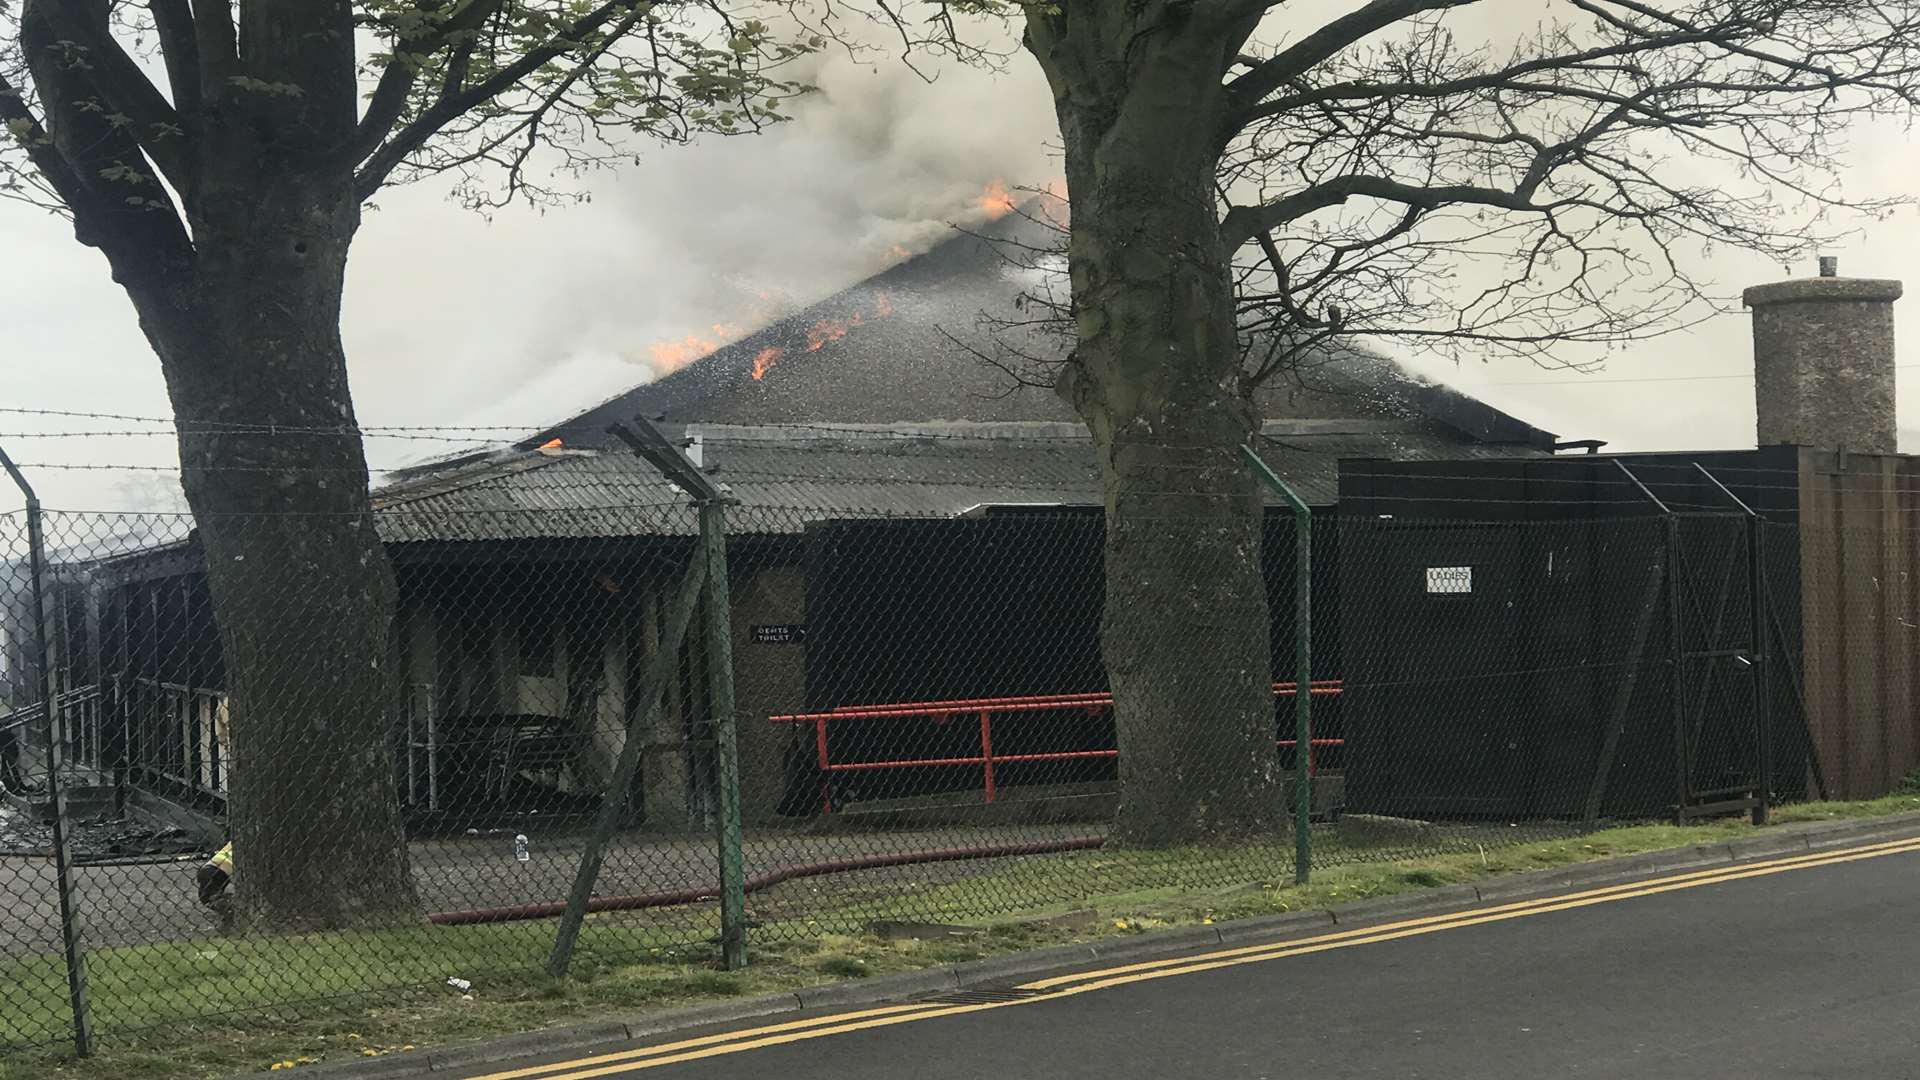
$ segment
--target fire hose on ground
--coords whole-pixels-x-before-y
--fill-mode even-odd
[[[1047,854],[1096,849],[1105,843],[1104,837],[1078,837],[1063,840],[902,852],[782,867],[747,879],[743,888],[748,895],[792,880],[898,866]],[[566,912],[565,900],[535,903],[429,914],[428,921],[438,925],[465,925],[556,918]],[[597,913],[677,906],[718,900],[718,889],[706,887],[627,895],[591,897],[586,911]]]

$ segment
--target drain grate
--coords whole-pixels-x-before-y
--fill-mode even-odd
[[[1027,1000],[1044,995],[1044,991],[1015,989],[973,989],[951,992],[924,999],[927,1003],[964,1005],[977,1004],[993,1004]]]

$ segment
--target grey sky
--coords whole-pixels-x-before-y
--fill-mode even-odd
[[[947,71],[931,86],[896,67],[827,62],[819,77],[824,92],[798,107],[798,121],[762,136],[646,150],[640,165],[588,178],[591,203],[542,213],[517,208],[483,221],[425,188],[386,193],[366,219],[351,264],[344,329],[359,412],[364,425],[505,424],[538,426],[651,377],[650,346],[691,336],[712,341],[716,325],[738,332],[860,279],[978,213],[973,204],[988,182],[1043,184],[1058,172],[1046,147],[1056,138],[1049,96],[1032,62],[1016,56],[1007,72]],[[157,365],[99,255],[78,246],[62,221],[0,203],[0,405],[147,416],[168,414]],[[1597,374],[1544,371],[1515,361],[1416,365],[1542,427],[1631,449],[1736,447],[1753,443],[1746,319],[1736,313],[1699,329],[1615,351]],[[21,432],[126,429],[126,423],[0,416],[5,447],[23,463],[172,465],[168,437],[22,438]],[[49,505],[78,509],[150,509],[177,503],[177,487],[166,473],[31,470]],[[1899,277],[1920,286],[1920,223],[1910,211],[1837,249],[1846,275]],[[1911,194],[1912,141],[1892,125],[1856,134],[1851,192]],[[1901,309],[1903,425],[1920,430],[1920,353],[1910,298]],[[1723,256],[1705,267],[1724,290],[1787,276],[1779,266]],[[368,450],[375,466],[390,466],[448,446],[376,439]]]

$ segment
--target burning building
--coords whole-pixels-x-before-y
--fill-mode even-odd
[[[693,547],[697,524],[682,495],[605,429],[638,416],[656,420],[732,498],[733,641],[745,810],[764,821],[790,802],[796,732],[766,719],[798,709],[957,692],[1037,693],[1101,677],[1085,646],[1098,610],[1097,512],[1059,529],[994,525],[1019,507],[1045,506],[1066,517],[1102,504],[1100,468],[1085,430],[1051,391],[1022,386],[987,358],[1017,356],[1043,367],[1062,342],[1030,321],[1014,300],[1044,269],[1010,263],[998,241],[1039,248],[1053,235],[1024,214],[1004,213],[980,235],[961,234],[860,284],[720,346],[705,337],[675,344],[704,355],[673,357],[672,372],[504,448],[393,473],[374,495],[376,518],[400,582],[394,645],[393,747],[402,796],[418,822],[448,824],[529,811],[579,812],[600,789],[638,713],[637,673],[659,645],[668,599]],[[194,540],[99,561],[100,609],[79,623],[98,638],[71,653],[92,657],[95,671],[74,678],[101,688],[106,736],[82,757],[107,781],[213,817],[224,811],[224,671]],[[1447,460],[1550,456],[1555,437],[1457,392],[1411,378],[1387,359],[1327,356],[1265,391],[1261,456],[1315,507],[1336,503],[1341,458]],[[847,576],[822,570],[858,534],[873,552],[920,566],[932,544],[979,589],[936,616],[1003,643],[1076,641],[1055,667],[1000,668],[990,659],[920,663],[932,639],[904,623],[880,635],[833,627],[828,595],[847,596]],[[691,638],[646,745],[634,816],[653,828],[689,828],[712,809],[705,644]],[[1045,583],[1007,575],[1051,573],[1057,603],[1008,605],[1006,595],[1039,596]],[[1045,541],[1051,548],[984,560],[979,551]],[[958,570],[926,587],[950,588]]]

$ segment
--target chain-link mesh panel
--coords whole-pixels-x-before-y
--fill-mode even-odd
[[[73,908],[98,1030],[108,1037],[205,1018],[468,981],[497,988],[538,986],[602,806],[618,803],[571,970],[717,957],[722,928],[722,747],[736,746],[748,944],[863,931],[877,920],[980,922],[1158,890],[1284,883],[1296,873],[1295,783],[1305,764],[1313,867],[1474,851],[1621,822],[1676,819],[1747,799],[1864,798],[1894,790],[1919,762],[1912,721],[1915,550],[1906,521],[1768,524],[1652,482],[1668,503],[1591,463],[1574,486],[1504,486],[1491,468],[1403,483],[1399,512],[1316,511],[1311,552],[1312,669],[1298,686],[1295,521],[1274,497],[1257,520],[1251,482],[1224,497],[1187,490],[1151,560],[1117,555],[1085,441],[853,437],[709,443],[703,467],[727,491],[728,610],[701,601],[683,627],[673,610],[700,552],[700,514],[652,467],[622,449],[518,454],[404,482],[380,495],[374,522],[48,513],[42,608],[33,608],[25,519],[0,516],[1,818],[0,1044],[61,1042],[71,1022],[47,798],[57,780],[74,837]],[[1145,798],[1175,825],[1161,841],[1115,828]],[[1313,701],[1311,740],[1295,740],[1294,703]],[[1117,579],[1135,618],[1113,619]],[[36,614],[50,641],[44,670],[35,644]],[[713,630],[725,636],[731,665],[715,664]],[[50,735],[66,766],[48,775]],[[711,705],[731,692],[731,724]]]
[[[0,928],[0,960],[7,974],[0,981],[0,1046],[52,1043],[66,1039],[71,1020],[63,946],[61,911],[51,818],[53,808],[43,743],[35,745],[46,729],[46,707],[34,657],[32,579],[29,564],[28,522],[23,514],[0,515],[0,615],[6,622],[0,634],[0,906],[7,914]]]

